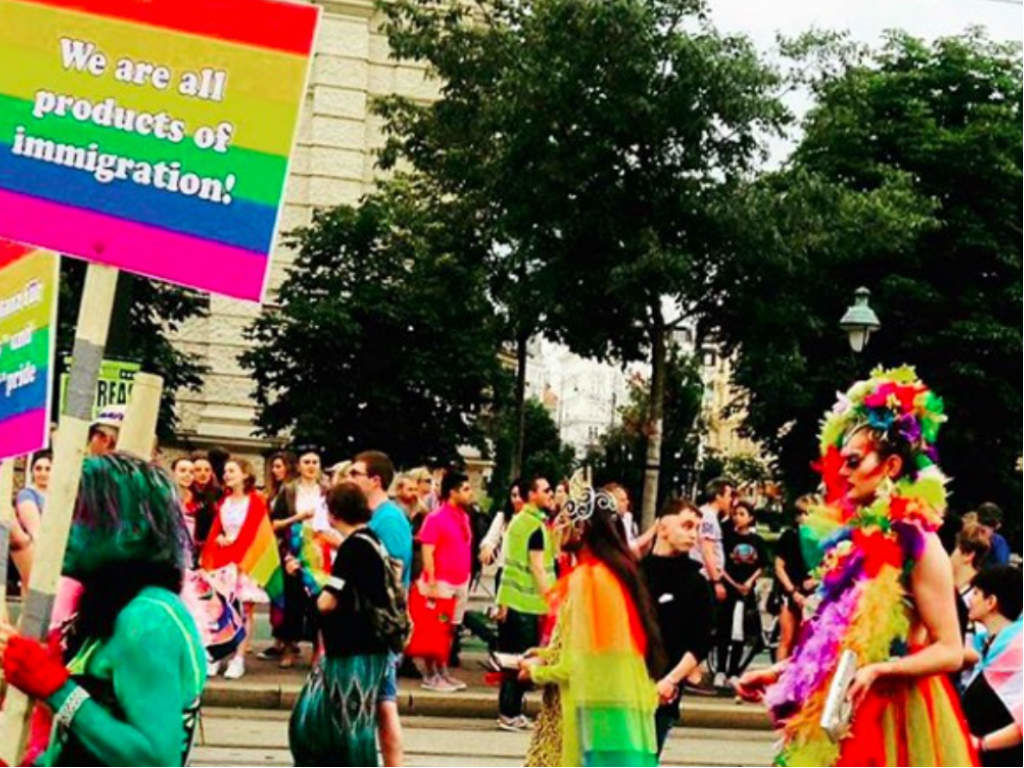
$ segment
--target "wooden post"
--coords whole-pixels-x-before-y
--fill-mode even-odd
[[[19,621],[19,633],[42,640],[48,632],[50,617],[60,576],[79,483],[95,396],[97,378],[108,332],[118,272],[116,268],[89,262],[79,310],[65,409],[61,416],[54,442],[53,470],[48,491],[45,522],[38,537],[27,595]],[[9,688],[0,719],[0,758],[8,765],[20,765],[27,738],[31,701],[22,691]]]
[[[118,436],[117,450],[131,453],[147,461],[151,461],[156,430],[163,380],[160,376],[141,372],[135,374],[132,391]]]
[[[14,515],[14,509],[12,501],[14,473],[14,456],[0,462],[0,566],[3,570],[0,577],[0,619],[8,622],[8,613],[6,604],[7,594],[7,585],[6,572],[9,555],[10,528]]]

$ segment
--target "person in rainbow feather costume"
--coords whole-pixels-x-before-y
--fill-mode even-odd
[[[875,370],[867,380],[856,382],[824,417],[820,438],[820,464],[826,492],[826,505],[813,510],[801,530],[801,545],[809,566],[816,569],[820,582],[814,615],[804,628],[791,659],[768,669],[750,671],[736,687],[741,697],[765,700],[782,737],[776,765],[977,765],[960,707],[947,675],[962,666],[963,654],[955,609],[951,565],[936,534],[946,507],[946,478],[937,465],[936,436],[945,419],[943,401],[920,380],[911,366]],[[842,651],[849,649],[857,655],[857,671],[847,695],[854,711],[846,733],[833,742],[820,725],[825,700]]]

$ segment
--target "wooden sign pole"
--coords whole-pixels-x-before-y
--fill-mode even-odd
[[[3,569],[0,580],[0,618],[7,623],[8,615],[6,602],[7,596],[7,588],[6,569],[10,551],[10,530],[14,515],[13,499],[14,457],[0,461],[0,565]]]
[[[147,461],[151,461],[156,433],[156,429],[163,383],[162,376],[140,372],[135,374],[132,391],[118,438],[117,450],[130,453]]]
[[[79,483],[95,396],[97,378],[107,338],[118,272],[115,268],[89,262],[79,310],[65,409],[61,416],[54,442],[53,470],[48,491],[46,518],[37,541],[28,592],[19,622],[19,633],[42,640],[48,632],[50,617],[60,576]],[[9,688],[0,719],[0,758],[8,765],[20,765],[27,737],[31,701],[22,691]]]

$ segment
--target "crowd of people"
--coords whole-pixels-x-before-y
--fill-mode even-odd
[[[665,501],[646,531],[633,518],[628,491],[615,482],[594,489],[579,471],[573,478],[513,480],[506,501],[488,520],[480,514],[469,477],[457,467],[396,470],[388,456],[370,449],[324,469],[317,446],[301,446],[269,456],[262,490],[250,461],[215,451],[177,457],[164,469],[113,452],[110,424],[93,429],[75,518],[84,533],[70,545],[64,573],[78,581],[79,611],[63,622],[63,665],[48,648],[0,627],[0,649],[8,681],[50,705],[64,740],[39,745],[94,760],[151,764],[159,757],[143,748],[153,716],[184,741],[155,740],[161,759],[187,756],[202,686],[209,677],[241,678],[253,645],[256,605],[268,606],[273,642],[258,657],[291,669],[309,646],[311,669],[291,715],[288,743],[299,765],[401,765],[405,756],[397,700],[399,674],[417,678],[424,689],[453,696],[468,686],[454,672],[464,631],[485,640],[498,698],[498,729],[530,733],[529,765],[656,765],[687,690],[726,692],[767,704],[781,734],[778,764],[1021,764],[1021,580],[1000,530],[1003,513],[990,502],[960,517],[946,511],[945,483],[934,451],[942,404],[908,369],[895,369],[856,384],[827,416],[822,434],[822,487],[796,501],[792,526],[771,542],[757,532],[757,510],[728,477],[709,481],[701,505],[675,496]],[[40,452],[29,463],[30,484],[18,493],[11,538],[11,562],[27,583],[34,539],[44,518],[51,457]],[[173,697],[133,688],[147,668],[133,653],[122,613],[150,628],[177,663]],[[485,618],[468,611],[471,589],[486,566],[494,569],[493,606]],[[119,752],[97,728],[121,721],[128,744]],[[524,695],[537,687],[543,692],[536,720],[526,715]],[[853,717],[833,707],[833,687],[842,683]],[[121,685],[147,707],[114,701]],[[127,660],[97,662],[91,654],[114,650]],[[102,532],[129,530],[104,546]],[[103,589],[115,596],[104,610],[99,605]]]

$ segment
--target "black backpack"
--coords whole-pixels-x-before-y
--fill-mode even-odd
[[[385,576],[386,605],[378,605],[369,600],[364,600],[356,593],[357,610],[365,611],[374,630],[392,652],[397,654],[403,651],[411,635],[412,625],[408,612],[405,593],[399,576],[384,548],[376,538],[363,532],[357,532],[355,535],[371,544],[383,561]]]

